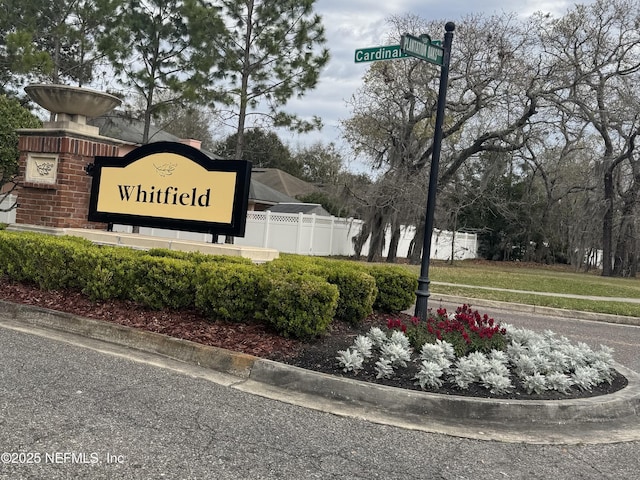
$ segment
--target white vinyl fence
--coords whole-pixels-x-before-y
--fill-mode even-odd
[[[478,242],[477,235],[467,233],[444,231],[434,229],[431,242],[431,258],[441,260],[450,260],[452,255],[455,260],[473,259],[477,258]],[[406,257],[411,243],[415,235],[415,226],[406,226],[401,228],[401,233],[397,253],[397,257]],[[383,256],[387,257],[389,250],[389,246],[391,239],[391,230],[387,228],[383,251]],[[369,250],[369,239],[363,247],[363,255],[367,254]]]
[[[304,255],[323,256],[335,255],[350,256],[355,253],[352,240],[360,231],[363,222],[359,220],[303,214],[280,213],[248,211],[245,237],[234,237],[234,245],[272,248],[284,253],[295,253]],[[431,259],[450,260],[452,253],[456,260],[477,258],[478,243],[476,235],[456,232],[454,239],[451,232],[434,230],[432,241]],[[140,227],[140,234],[188,240],[211,242],[213,237],[209,234]],[[406,257],[410,243],[415,233],[415,228],[410,226],[402,229],[398,252],[398,257]],[[132,226],[114,225],[114,232],[132,232]],[[384,255],[387,255],[391,233],[387,230]],[[368,240],[362,250],[363,256],[367,254],[369,246]],[[220,236],[219,241],[224,241],[224,236]],[[456,240],[452,250],[452,239]]]
[[[324,216],[299,214],[248,211],[245,237],[234,237],[234,245],[272,248],[284,253],[293,253],[316,256],[327,256],[331,255],[350,256],[355,253],[352,240],[360,231],[363,222],[359,220]],[[477,258],[478,243],[476,234],[456,233],[454,246],[452,250],[452,232],[434,230],[432,241],[431,259],[450,260],[452,253],[456,260]],[[139,234],[187,240],[211,242],[213,237],[209,234],[141,227]],[[415,228],[411,226],[402,228],[397,257],[406,257],[410,243],[415,233]],[[0,212],[0,223],[15,224],[15,209],[8,212]],[[132,232],[132,226],[114,225],[114,232]],[[387,231],[383,255],[387,256],[391,233]],[[10,196],[1,203],[0,207],[13,205],[14,197]],[[369,247],[369,240],[364,245],[361,253],[366,257]],[[223,235],[218,241],[224,241]]]
[[[362,222],[358,220],[335,217],[319,216],[315,214],[307,215],[303,214],[273,213],[269,211],[263,212],[248,212],[246,233],[244,238],[237,237],[233,242],[238,245],[257,246],[276,249],[282,252],[317,256],[340,255],[350,255],[354,254],[351,239],[360,231]]]
[[[15,200],[15,196],[11,194],[5,197],[4,194],[0,194],[0,223],[10,224],[15,223],[16,215],[16,211],[17,210],[13,209],[7,212],[2,211],[9,208],[14,204]]]

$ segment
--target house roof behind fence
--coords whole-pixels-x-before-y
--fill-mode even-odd
[[[261,203],[275,205],[282,202],[295,204],[296,203],[301,203],[297,199],[290,197],[251,178],[251,183],[249,195],[249,199],[259,199]]]
[[[305,195],[319,191],[318,187],[310,183],[296,177],[282,170],[274,168],[259,168],[255,167],[252,172],[253,178],[270,187],[291,197],[296,197]]]
[[[304,203],[280,203],[268,208],[271,212],[286,213],[293,213],[314,214],[322,216],[331,216],[331,214],[323,208],[320,204]]]

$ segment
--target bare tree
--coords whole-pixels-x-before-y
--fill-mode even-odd
[[[613,266],[616,213],[620,198],[616,186],[616,178],[625,163],[633,171],[638,160],[635,156],[635,140],[639,132],[638,111],[638,74],[640,70],[640,58],[639,3],[634,0],[599,0],[590,5],[577,5],[560,19],[538,18],[538,29],[541,33],[540,43],[556,86],[552,94],[547,97],[559,110],[571,118],[573,122],[580,122],[598,137],[599,159],[596,166],[598,176],[601,180],[603,200],[602,228],[603,276],[615,275]],[[631,202],[636,202],[632,197],[628,197]]]
[[[528,24],[518,23],[513,15],[504,14],[492,17],[468,16],[458,27],[452,55],[443,148],[440,187],[453,180],[458,169],[468,160],[483,151],[502,152],[516,151],[525,145],[532,118],[535,114],[541,86],[538,62],[531,62]],[[357,152],[366,155],[375,169],[393,173],[393,178],[401,186],[425,171],[432,154],[433,125],[437,104],[437,87],[440,68],[415,59],[373,63],[365,77],[365,85],[351,101],[353,116],[343,124],[346,137]],[[414,16],[391,17],[390,41],[398,42],[400,35],[406,32],[416,34],[429,33],[433,38],[443,30],[441,23],[424,21]],[[424,231],[422,214],[411,220],[417,226],[411,260],[419,261]],[[376,220],[381,215],[387,220],[381,222],[385,228],[392,217],[374,205],[369,218]],[[396,209],[403,211],[410,210],[398,198]]]
[[[214,112],[196,104],[186,105],[174,104],[154,118],[155,124],[165,131],[183,139],[195,139],[201,141],[201,147],[203,150],[212,151],[216,148],[216,143],[212,133],[213,131],[212,126],[220,123]]]

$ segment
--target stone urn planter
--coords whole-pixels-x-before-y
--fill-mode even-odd
[[[32,100],[55,116],[53,120],[44,124],[44,128],[59,128],[84,131],[88,133],[97,134],[97,128],[86,125],[86,118],[91,117],[98,117],[112,110],[121,104],[121,100],[115,96],[102,92],[85,88],[56,84],[33,84],[25,87],[25,91]]]

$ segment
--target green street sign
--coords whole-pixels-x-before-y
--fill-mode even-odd
[[[424,36],[423,38],[416,37],[405,33],[401,38],[401,50],[404,54],[418,58],[437,65],[442,66],[443,64],[444,49],[440,46],[435,44],[435,42],[431,42],[428,36]]]
[[[390,45],[388,46],[373,47],[361,49],[356,49],[354,59],[356,63],[372,62],[374,61],[391,60],[403,58],[407,58],[409,55],[401,53],[400,45]]]

